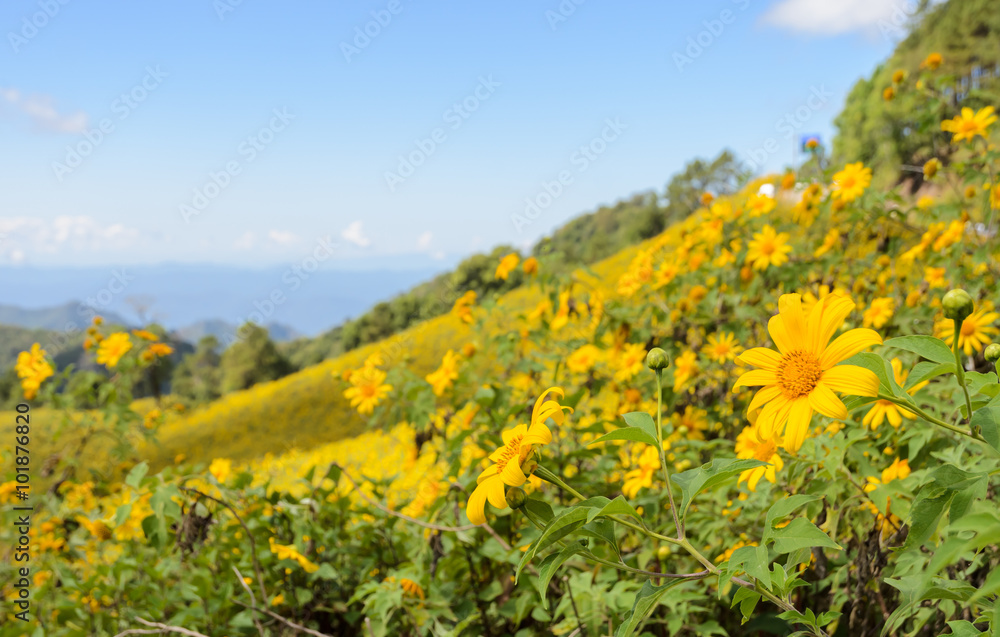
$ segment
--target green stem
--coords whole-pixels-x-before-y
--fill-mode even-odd
[[[967,410],[967,418],[971,420],[972,414],[971,398],[965,380],[965,372],[960,350],[959,343],[963,321],[956,319],[954,321],[954,333],[953,348],[956,364],[956,375],[964,394]]]
[[[965,430],[937,418],[929,414],[910,402],[880,392],[877,397],[882,400],[888,401],[916,414],[931,423],[951,431],[978,441],[982,444],[994,455],[1000,457],[1000,451],[997,450],[983,438],[973,432]]]
[[[683,540],[685,535],[685,531],[682,523],[679,517],[672,491],[672,486],[669,471],[666,462],[665,452],[663,448],[662,425],[662,369],[656,369],[657,393],[657,424],[656,428],[657,446],[659,454],[665,482],[665,487],[667,491],[678,540]]]

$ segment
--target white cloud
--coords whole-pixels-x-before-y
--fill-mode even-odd
[[[371,243],[370,238],[364,234],[362,221],[358,220],[351,223],[341,234],[342,238],[360,247],[368,247]]]
[[[16,263],[24,261],[31,254],[62,255],[74,252],[86,252],[97,253],[124,248],[133,247],[140,239],[139,231],[119,223],[104,225],[89,216],[76,216],[62,215],[48,221],[32,217],[0,217],[0,257],[5,257]]]
[[[31,119],[36,128],[49,132],[70,133],[81,133],[86,130],[88,121],[87,114],[81,111],[71,114],[60,114],[53,105],[53,98],[47,95],[35,94],[23,96],[19,90],[14,88],[0,88],[0,97],[14,108]]]
[[[437,251],[433,253],[432,253],[431,257],[436,260],[443,260],[446,256],[446,254],[442,251]]]
[[[897,32],[903,28],[916,7],[916,3],[911,0],[780,0],[761,17],[764,23],[796,31],[824,35],[834,35],[851,32],[879,33],[888,31]]]
[[[419,250],[425,250],[429,248],[433,238],[433,235],[431,231],[426,231],[420,235],[417,240],[417,246]]]
[[[275,230],[270,230],[268,236],[268,238],[273,242],[281,246],[288,246],[297,242],[299,238],[294,233],[290,232]]]
[[[234,247],[239,250],[252,250],[256,243],[254,232],[247,231],[235,240],[233,244]]]

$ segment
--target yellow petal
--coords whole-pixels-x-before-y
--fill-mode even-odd
[[[779,299],[779,313],[783,320],[784,326],[791,341],[801,347],[806,341],[807,334],[805,317],[801,308],[801,296],[798,294],[783,294]]]
[[[550,387],[543,392],[536,401],[533,410],[531,422],[538,422],[538,413],[543,405],[546,401],[546,397],[551,393],[557,395],[561,398],[565,396],[564,391],[558,387]]]
[[[851,395],[873,397],[877,396],[880,384],[878,377],[872,371],[852,365],[839,365],[823,372],[819,384],[824,384],[834,391]]]
[[[811,407],[818,412],[831,418],[842,420],[846,419],[849,415],[845,405],[827,385],[819,382],[808,396]]]
[[[796,453],[800,448],[807,436],[813,410],[807,397],[801,397],[793,401],[791,407],[788,417],[788,422],[785,429],[784,444],[784,448],[790,453]]]
[[[520,457],[514,457],[506,463],[500,475],[502,482],[510,486],[520,486],[525,483],[526,478],[520,466]],[[493,502],[492,498],[491,503]]]
[[[482,487],[486,488],[486,496],[492,506],[498,509],[503,509],[507,507],[505,494],[504,481],[499,477],[495,477],[483,483]]]
[[[743,386],[756,386],[777,385],[777,377],[774,371],[761,369],[759,370],[752,370],[741,375],[734,386],[734,389]]]
[[[766,404],[757,419],[756,425],[759,436],[761,440],[770,440],[774,438],[780,430],[787,418],[792,405],[792,401],[781,395]]]
[[[775,399],[782,394],[781,388],[776,385],[770,385],[762,388],[756,393],[747,409],[748,412],[752,411]]]
[[[808,319],[807,338],[809,351],[814,352],[817,356],[821,354],[833,335],[855,307],[854,302],[845,296],[838,294],[831,294],[819,301],[812,310]]]
[[[883,342],[881,336],[873,330],[865,328],[856,328],[844,333],[838,337],[823,351],[820,359],[821,367],[826,370],[843,361],[866,348]]]
[[[525,424],[520,424],[515,427],[502,432],[502,439],[505,446],[517,435],[526,435],[528,428]]]
[[[522,445],[543,444],[549,444],[552,440],[552,435],[550,429],[544,424],[538,422],[532,424],[528,431],[527,435],[522,440]]]
[[[479,475],[477,479],[477,484],[481,483],[488,478],[492,477],[498,474],[499,468],[497,464],[492,464]]]
[[[466,512],[470,522],[477,525],[484,524],[486,520],[484,511],[487,498],[487,486],[481,483],[473,492],[469,499]]]
[[[737,357],[742,362],[760,368],[775,371],[781,360],[781,355],[773,350],[766,348],[758,347],[747,350]]]
[[[791,338],[785,325],[781,313],[772,317],[768,323],[768,331],[773,341],[778,349],[782,354],[787,354],[797,349],[796,344]]]

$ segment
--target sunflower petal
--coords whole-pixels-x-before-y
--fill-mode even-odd
[[[777,352],[768,348],[756,347],[748,350],[744,352],[737,357],[741,362],[763,369],[772,370],[776,370],[781,360],[781,355]]]
[[[784,448],[790,453],[795,453],[799,450],[808,434],[809,426],[812,418],[813,410],[807,397],[801,397],[792,402],[784,437]]]
[[[531,421],[534,422],[538,421],[538,414],[545,402],[547,402],[547,397],[550,393],[555,394],[562,398],[565,396],[563,389],[558,387],[550,387],[543,392],[537,399],[533,408],[532,417]]]
[[[551,431],[546,425],[541,422],[537,422],[532,424],[522,441],[522,445],[543,444],[549,444],[552,440],[552,435]]]
[[[840,365],[824,371],[818,384],[826,385],[831,390],[850,395],[874,397],[878,395],[880,384],[878,377],[871,370],[851,365]]]
[[[826,347],[822,353],[820,359],[821,366],[824,370],[828,369],[870,346],[882,344],[882,337],[873,330],[865,328],[856,328],[842,334]]]
[[[755,424],[760,440],[770,440],[775,438],[779,434],[782,427],[787,419],[790,408],[791,410],[792,401],[782,395],[767,403],[761,411]]]
[[[775,399],[782,394],[781,388],[776,385],[770,385],[762,388],[756,393],[747,409],[748,412],[752,411]]]
[[[480,484],[473,492],[468,500],[466,512],[470,522],[477,525],[484,524],[486,520],[484,509],[487,499],[487,485]]]
[[[760,369],[746,372],[741,375],[734,386],[734,389],[743,386],[764,386],[777,384],[777,377],[774,371]]]
[[[786,327],[781,313],[769,318],[768,325],[768,331],[772,339],[779,351],[783,354],[787,354],[795,350],[796,343],[792,340]]]
[[[831,294],[816,303],[809,316],[807,331],[807,349],[818,356],[822,354],[825,347],[855,306],[854,302],[844,295],[838,294]]]
[[[487,499],[494,508],[503,509],[507,507],[504,482],[499,476],[486,482],[482,485],[486,490]]]
[[[845,405],[828,386],[821,382],[817,384],[813,390],[809,395],[809,403],[814,410],[824,415],[839,420],[847,419],[849,415]]]
[[[807,333],[805,317],[801,308],[801,295],[797,294],[784,294],[779,297],[779,313],[782,317],[788,335],[794,343],[800,344],[805,342]]]

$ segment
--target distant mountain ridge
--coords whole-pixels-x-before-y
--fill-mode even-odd
[[[130,326],[130,322],[114,312],[99,312],[84,303],[76,301],[72,301],[61,305],[36,309],[27,309],[11,305],[0,305],[0,325],[15,326],[35,330],[66,331],[82,330],[89,326],[94,315],[99,314],[109,323],[126,326]]]

